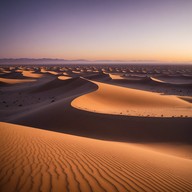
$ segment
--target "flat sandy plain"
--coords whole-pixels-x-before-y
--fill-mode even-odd
[[[53,192],[68,191],[72,192],[85,191],[105,192],[122,191],[139,191],[149,192],[154,191],[161,192],[165,191],[182,192],[192,192],[192,66],[138,65],[85,65],[35,66],[29,65],[27,66],[0,66],[0,73],[0,192],[23,192],[34,191]]]

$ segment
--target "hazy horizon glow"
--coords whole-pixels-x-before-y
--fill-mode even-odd
[[[164,0],[160,1],[148,0],[104,0],[77,0],[54,0],[28,1],[20,0],[16,1],[6,0],[2,0],[0,10],[0,58],[12,57],[15,58],[21,57],[40,58],[44,57],[49,58],[79,59],[98,60],[149,60],[168,61],[183,62],[192,61],[192,0]]]

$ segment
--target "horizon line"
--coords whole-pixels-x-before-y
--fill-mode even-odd
[[[52,61],[54,60],[60,62],[58,61],[65,62],[113,62],[130,63],[132,62],[137,63],[137,62],[140,63],[150,62],[151,63],[163,63],[167,64],[176,63],[181,63],[192,64],[192,61],[184,61],[164,60],[154,60],[142,59],[144,60],[138,59],[131,59],[125,60],[113,59],[115,60],[107,59],[95,59],[97,60],[91,59],[73,59],[55,58],[49,58],[45,57],[37,58],[29,58],[25,57],[11,58],[6,57],[4,58],[0,58],[0,64],[3,60],[7,61],[11,60],[12,62],[20,60],[24,61],[25,60],[33,60],[34,62],[39,60],[44,61],[42,60]]]

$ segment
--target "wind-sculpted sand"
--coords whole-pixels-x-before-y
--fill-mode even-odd
[[[185,159],[163,154],[130,144],[102,141],[74,136],[27,127],[4,123],[1,123],[0,131],[1,135],[1,143],[0,148],[1,152],[0,161],[0,190],[12,192],[17,191],[44,191],[42,192],[50,191],[54,192],[63,191],[112,191],[142,191],[146,192],[153,191],[191,192],[192,188],[192,179],[191,175],[192,169],[192,161]]]
[[[97,112],[101,113],[118,114],[122,115],[141,116],[163,116],[167,117],[178,116],[192,116],[192,104],[189,103],[174,96],[163,96],[159,94],[155,93],[127,88],[111,85],[93,81],[99,88],[94,92],[82,96],[77,98],[72,102],[72,106],[80,109]]]

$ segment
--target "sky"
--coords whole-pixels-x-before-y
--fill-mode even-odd
[[[148,60],[157,61],[180,62],[187,62],[192,61],[192,0],[16,0],[0,0],[0,58],[58,58],[69,59],[106,60],[139,60],[144,61]]]

